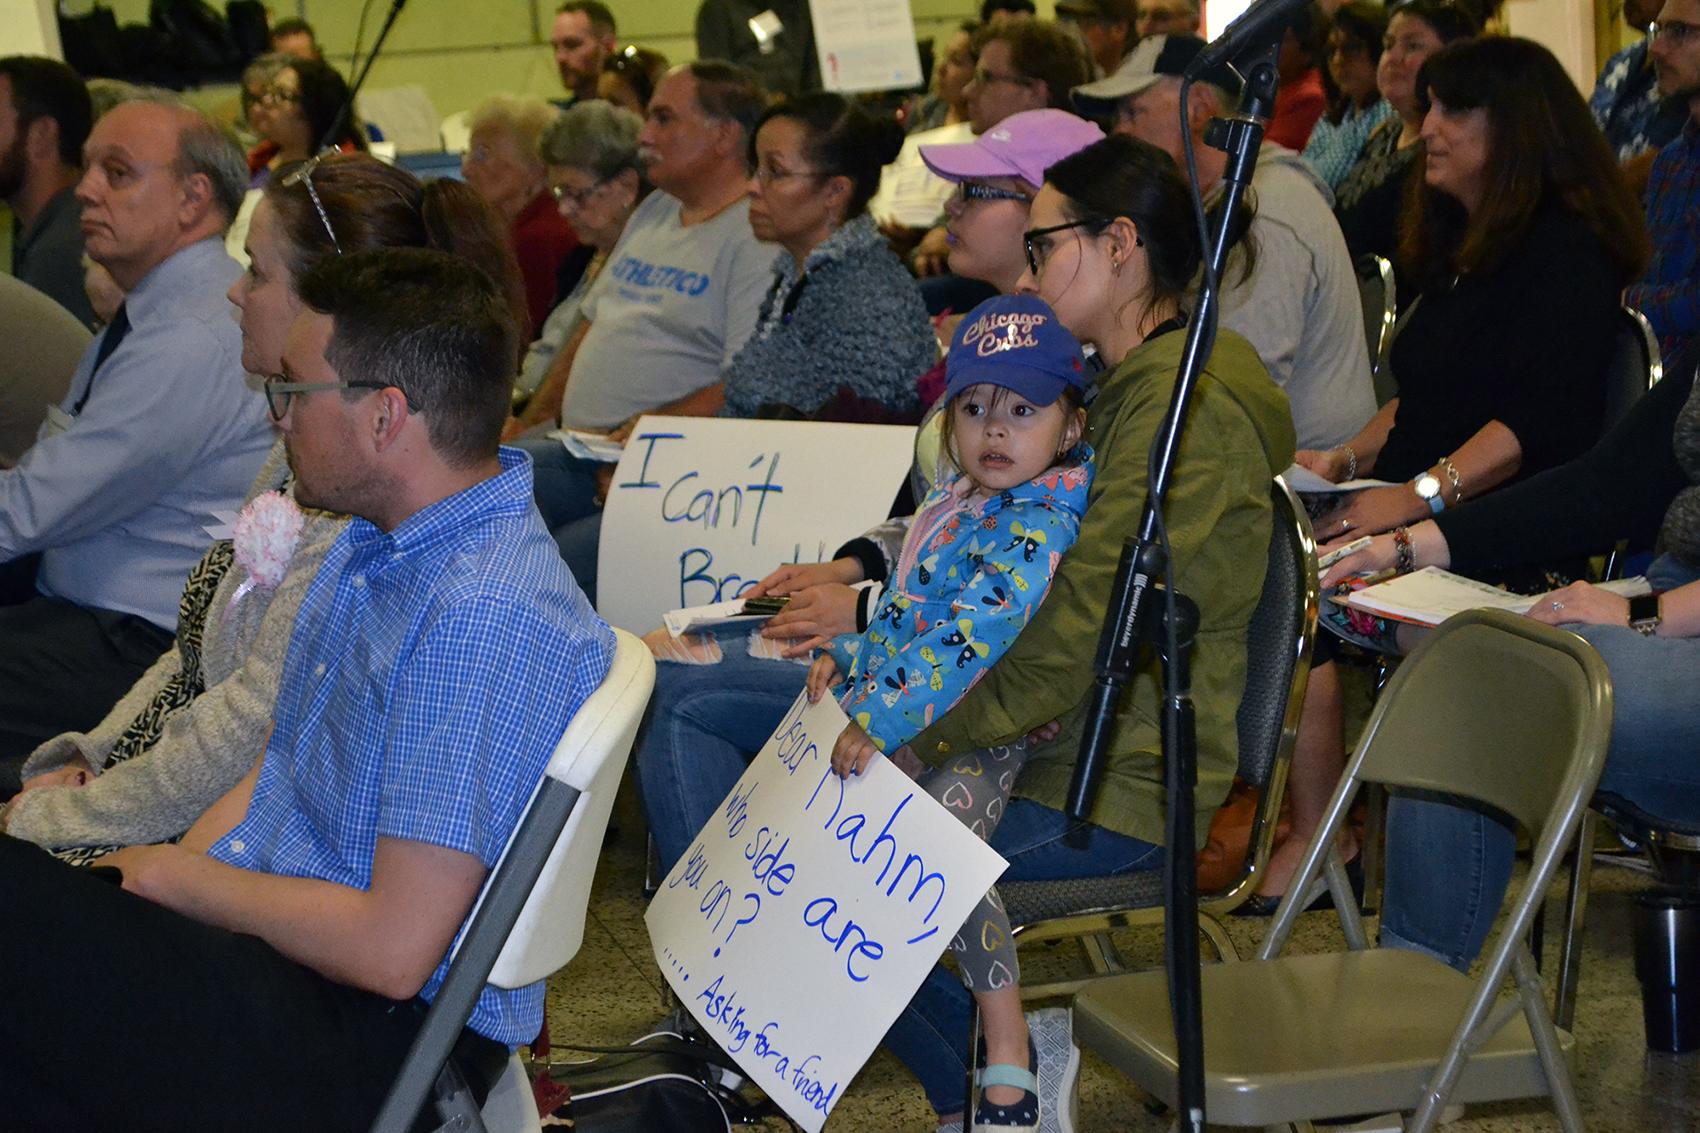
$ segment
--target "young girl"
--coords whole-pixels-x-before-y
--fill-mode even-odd
[[[806,682],[812,702],[836,683],[850,721],[834,745],[832,765],[841,776],[862,772],[877,751],[884,752],[984,840],[995,830],[1027,752],[1026,741],[961,757],[929,771],[903,745],[956,703],[1002,655],[1043,599],[1058,562],[1078,533],[1092,471],[1091,449],[1082,443],[1086,370],[1079,344],[1045,303],[1030,296],[1008,296],[986,301],[962,321],[948,355],[944,439],[960,474],[939,483],[919,507],[878,611],[864,632],[837,637],[814,663]],[[1019,996],[1017,958],[1007,919],[993,889],[970,916],[952,944],[964,982],[976,997],[984,1020],[989,1064],[979,1078],[985,1094],[974,1129],[1001,1133],[1038,1128],[1039,1110],[1035,1067]]]

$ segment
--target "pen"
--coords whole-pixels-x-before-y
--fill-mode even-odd
[[[1318,563],[1319,569],[1325,569],[1344,558],[1368,547],[1372,541],[1371,537],[1364,536],[1326,553],[1319,557]]]

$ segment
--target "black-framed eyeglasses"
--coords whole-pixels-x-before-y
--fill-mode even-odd
[[[340,255],[342,250],[324,206],[312,181],[312,175],[326,155],[338,152],[334,147],[330,147],[307,159],[281,179],[281,185],[286,188],[299,184],[304,186],[311,202],[319,217],[336,253]]]
[[[1056,225],[1030,229],[1023,233],[1024,248],[1028,265],[1035,278],[1039,275],[1050,249],[1049,237],[1057,233],[1069,230],[1090,227],[1102,228],[1110,222],[1100,218],[1086,218]]]
[[[602,177],[584,189],[574,189],[566,185],[552,184],[548,187],[550,194],[557,203],[571,203],[575,210],[584,208],[588,200],[611,180],[611,177]]]
[[[1032,202],[1032,197],[1028,194],[1013,190],[1004,189],[978,182],[962,181],[956,187],[954,195],[959,203],[966,204],[979,202],[1016,201],[1026,204]]]
[[[1682,44],[1700,34],[1700,24],[1677,20],[1659,20],[1648,25],[1648,34],[1651,38],[1675,44]]]
[[[289,375],[279,373],[266,376],[262,388],[272,420],[280,422],[288,410],[291,397],[297,394],[336,390],[359,389],[380,390],[392,387],[388,383],[355,380],[327,382],[302,382],[289,380]],[[409,398],[408,403],[410,411],[417,411]]]
[[[1016,75],[1002,75],[991,72],[982,67],[976,67],[971,80],[982,86],[997,82],[1026,86],[1039,81],[1032,78]]]

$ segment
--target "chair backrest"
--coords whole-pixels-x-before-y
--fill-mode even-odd
[[[1302,682],[1308,680],[1308,656],[1313,645],[1319,602],[1317,558],[1312,530],[1305,509],[1282,478],[1276,477],[1272,485],[1273,521],[1264,585],[1247,630],[1248,662],[1246,684],[1236,715],[1239,749],[1238,776],[1255,787],[1265,787],[1284,747],[1290,751],[1303,698]]]
[[[44,293],[8,274],[0,274],[0,326],[6,327],[10,347],[0,355],[0,462],[10,468],[34,442],[36,432],[49,407],[62,400],[71,378],[93,335],[76,317]]]
[[[1612,352],[1607,368],[1606,389],[1605,426],[1609,428],[1623,417],[1639,398],[1662,379],[1663,369],[1658,339],[1647,319],[1635,307],[1623,306],[1617,323]]]
[[[1604,763],[1612,716],[1612,689],[1605,665],[1593,648],[1579,637],[1503,611],[1472,610],[1449,619],[1397,670],[1371,716],[1348,774],[1356,779],[1470,798],[1507,813],[1539,839],[1571,800],[1585,803]]]
[[[1259,789],[1244,862],[1232,881],[1209,898],[1230,908],[1241,903],[1261,881],[1261,874],[1271,852],[1309,675],[1320,600],[1316,549],[1306,510],[1283,479],[1276,477],[1272,485],[1273,523],[1264,584],[1247,630],[1247,682],[1236,714],[1239,779]]]
[[[579,950],[591,886],[616,791],[655,680],[655,663],[647,648],[634,635],[616,628],[616,651],[607,676],[575,714],[546,767],[546,775],[581,792],[496,961],[488,982],[506,988],[520,987],[542,979],[563,967]]]
[[[1383,378],[1397,315],[1397,297],[1394,273],[1390,261],[1378,255],[1366,254],[1358,258],[1356,266],[1368,353],[1379,405],[1391,398],[1393,388],[1390,377]]]
[[[1330,885],[1348,942],[1356,949],[1367,943],[1356,907],[1342,900],[1347,890],[1334,838],[1365,781],[1475,800],[1510,816],[1529,831],[1534,844],[1529,873],[1488,961],[1489,982],[1496,988],[1512,961],[1512,945],[1523,938],[1547,884],[1590,799],[1606,758],[1614,705],[1610,677],[1600,656],[1581,637],[1503,610],[1476,609],[1450,617],[1399,667],[1381,694],[1288,892],[1304,894],[1329,858]],[[1259,960],[1281,953],[1304,902],[1285,899],[1257,949]]]
[[[372,1133],[406,1133],[435,1082],[435,1106],[446,1127],[468,1129],[476,1126],[477,1106],[448,1056],[486,983],[513,989],[544,979],[569,961],[580,946],[591,883],[618,783],[654,684],[654,661],[641,640],[615,628],[616,648],[608,673],[572,718],[471,913],[444,980],[372,1124]]]

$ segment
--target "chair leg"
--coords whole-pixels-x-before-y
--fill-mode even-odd
[[[1124,972],[1126,968],[1119,955],[1108,933],[1096,933],[1079,938],[1091,970],[1098,974],[1112,974]]]
[[[1544,989],[1527,950],[1517,949],[1513,955],[1512,966],[1533,1040],[1545,1074],[1553,1105],[1564,1133],[1581,1133],[1584,1128],[1579,1104],[1553,1021],[1545,1008]]]
[[[661,879],[659,872],[657,847],[652,834],[646,834],[644,875],[642,885],[642,895],[646,900],[654,897],[658,890]]]
[[[1237,962],[1240,958],[1235,947],[1224,926],[1217,918],[1207,913],[1201,913],[1199,920],[1200,931],[1213,947],[1220,962]]]
[[[1593,863],[1593,847],[1600,817],[1591,809],[1584,813],[1575,847],[1575,855],[1566,891],[1565,913],[1554,999],[1554,1022],[1560,1028],[1568,1031],[1573,1029],[1585,923]]]
[[[969,1131],[973,1130],[977,1103],[977,1079],[976,1070],[977,1054],[982,1032],[982,1021],[978,1001],[971,998],[971,1017],[966,1076],[966,1100],[963,1121],[963,1130]]]

